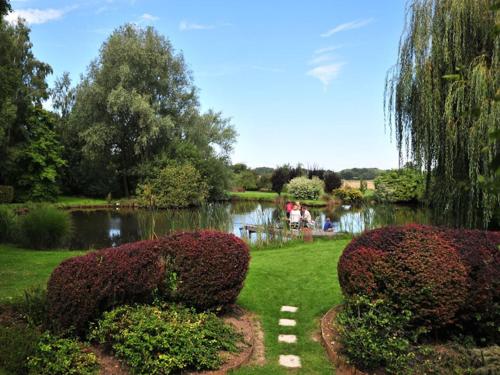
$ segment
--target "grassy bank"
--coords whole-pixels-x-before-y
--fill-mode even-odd
[[[313,244],[293,243],[281,248],[268,248],[264,250],[253,250],[249,273],[238,303],[259,316],[265,334],[266,362],[265,366],[246,367],[233,372],[239,375],[262,374],[285,374],[289,372],[278,366],[279,354],[296,354],[301,357],[303,369],[297,373],[306,374],[332,374],[332,368],[318,339],[319,319],[329,308],[341,302],[341,294],[337,279],[336,266],[339,256],[349,240],[316,240]],[[45,284],[51,272],[63,259],[83,253],[71,251],[31,251],[3,245],[0,248],[0,302],[4,302],[20,296],[26,288]],[[279,333],[298,335],[298,344],[278,344]],[[278,322],[279,318],[293,318],[297,320],[297,327],[279,327]],[[300,307],[296,314],[279,313],[281,305],[291,305]]]
[[[248,191],[243,192],[229,192],[231,199],[238,201],[252,201],[271,202],[275,202],[279,195],[274,192],[266,192]],[[312,207],[322,207],[327,205],[327,202],[320,200],[302,200],[301,203]],[[290,196],[286,194],[281,194],[281,198],[285,199],[296,200]]]

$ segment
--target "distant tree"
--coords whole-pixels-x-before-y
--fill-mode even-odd
[[[237,163],[233,165],[232,164],[232,168],[233,172],[237,174],[248,170],[248,166],[246,164],[242,163]]]
[[[323,180],[325,184],[325,190],[327,193],[331,193],[332,191],[341,187],[342,182],[340,178],[335,172],[331,171],[325,171]]]
[[[424,190],[424,176],[419,170],[408,168],[388,171],[378,176],[374,181],[375,187],[375,193],[378,199],[385,202],[396,203],[417,202],[423,200]]]
[[[285,165],[283,166],[277,167],[274,171],[271,177],[272,190],[280,195],[282,191],[285,184],[289,181],[290,181],[290,167],[289,165]]]

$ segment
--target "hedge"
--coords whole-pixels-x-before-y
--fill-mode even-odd
[[[390,300],[395,307],[401,310],[407,308],[412,312],[414,319],[413,323],[419,325],[423,324],[432,330],[445,327],[454,324],[469,334],[489,340],[498,340],[500,293],[500,237],[499,233],[474,230],[457,230],[410,224],[405,226],[393,226],[369,231],[352,241],[343,252],[338,265],[339,281],[345,296],[364,295],[373,298],[384,298]]]
[[[338,270],[340,284],[344,293],[349,297],[357,294],[377,298],[386,298],[399,310],[408,310],[412,312],[412,317],[414,325],[423,325],[431,329],[442,327],[456,322],[458,312],[463,306],[467,296],[468,287],[467,270],[453,244],[433,228],[417,225],[409,225],[401,227],[389,227],[368,232],[351,242],[345,250],[339,261]]]
[[[102,313],[118,305],[135,302],[150,302],[154,297],[169,301],[178,301],[190,306],[204,309],[209,308],[225,307],[235,302],[238,295],[242,288],[249,262],[249,248],[243,241],[231,234],[212,231],[181,233],[157,240],[142,241],[123,245],[118,247],[100,250],[64,261],[53,272],[49,280],[47,293],[49,318],[54,322],[54,329],[63,330],[73,327],[80,335],[87,330],[89,322],[99,317]]]

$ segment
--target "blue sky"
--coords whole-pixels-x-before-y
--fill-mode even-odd
[[[385,73],[396,61],[399,38],[404,26],[404,0],[300,0],[82,0],[78,1],[46,0],[11,0],[15,13],[9,17],[21,15],[31,24],[35,56],[53,66],[54,73],[50,80],[68,70],[75,84],[92,59],[96,58],[101,45],[115,28],[127,22],[153,26],[170,40],[175,48],[183,53],[199,89],[202,108],[219,110],[231,119],[239,135],[232,157],[233,162],[243,162],[253,167],[302,162],[305,167],[314,165],[336,170],[352,167],[395,168],[398,164],[396,146],[384,124],[383,103]]]

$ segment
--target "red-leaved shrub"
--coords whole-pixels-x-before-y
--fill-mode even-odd
[[[458,311],[462,307],[467,296],[468,286],[467,272],[456,247],[435,228],[418,225],[409,225],[400,227],[389,227],[370,231],[352,241],[341,256],[338,267],[339,280],[343,291],[347,296],[358,294],[378,298],[387,298],[395,308],[411,310],[413,317],[413,322],[431,328],[439,328],[454,322]]]
[[[234,303],[243,285],[249,262],[249,250],[247,245],[232,234],[210,231],[204,231],[197,233],[181,233],[158,240],[136,242],[113,248],[100,250],[64,261],[54,270],[48,283],[47,297],[50,317],[56,329],[66,329],[72,327],[80,334],[85,332],[89,322],[98,317],[102,312],[120,304],[136,302],[147,302],[155,296],[182,302],[188,305],[203,308],[219,307]]]
[[[170,299],[203,309],[212,308],[219,306],[226,306],[234,303],[242,288],[247,271],[250,257],[248,247],[244,241],[233,235],[215,231],[199,231],[174,234],[162,240],[162,246],[167,253],[176,255],[168,264],[171,270],[175,275],[175,286],[170,291]]]
[[[470,286],[466,302],[460,312],[461,318],[468,331],[491,337],[491,333],[496,334],[498,340],[500,325],[500,251],[498,247],[500,240],[499,233],[476,230],[446,230],[445,235],[457,249],[467,270],[468,278]],[[490,327],[484,327],[487,323]]]

